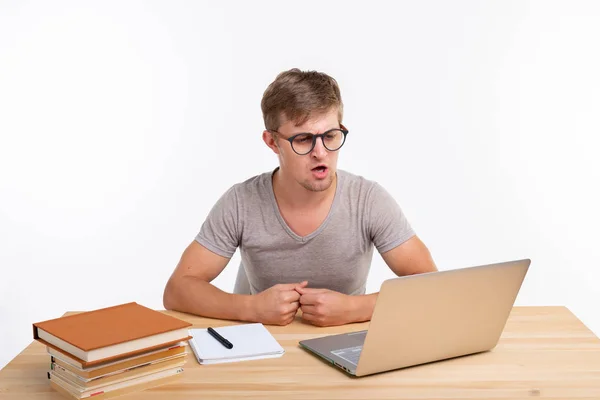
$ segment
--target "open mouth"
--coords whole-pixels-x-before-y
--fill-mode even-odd
[[[326,171],[327,169],[327,167],[325,166],[318,166],[314,168],[313,167],[312,171],[321,172],[321,173]]]

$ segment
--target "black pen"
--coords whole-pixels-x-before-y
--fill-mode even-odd
[[[231,343],[212,328],[208,327],[207,329],[208,333],[212,336],[218,341],[225,347],[229,349],[233,349],[233,344]]]

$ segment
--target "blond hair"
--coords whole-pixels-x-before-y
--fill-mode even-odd
[[[276,131],[283,122],[282,117],[293,122],[297,126],[301,125],[314,115],[323,114],[337,107],[339,123],[342,123],[343,105],[339,88],[336,80],[325,73],[314,71],[305,71],[295,68],[280,73],[264,92],[261,104],[262,113],[266,129]]]

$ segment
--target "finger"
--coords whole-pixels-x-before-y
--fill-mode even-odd
[[[298,287],[306,286],[307,282],[308,281],[303,281],[305,282],[297,283],[281,284],[275,285],[282,291],[295,290],[297,286]]]
[[[274,286],[281,291],[288,291],[295,290],[295,287],[298,285],[295,283],[291,283],[287,284],[278,284]]]
[[[296,288],[297,289],[301,289],[307,287],[308,283],[308,281],[303,281],[297,285]]]
[[[316,315],[309,313],[303,313],[302,315],[302,319],[305,321],[312,323],[310,324],[317,325],[319,322],[320,324],[320,319]]]
[[[306,287],[297,289],[296,290],[300,291],[302,295],[307,294],[311,294],[324,293],[329,291],[329,289],[321,288],[307,288]]]
[[[288,308],[288,313],[296,313],[300,305],[298,301],[291,303]]]
[[[299,308],[301,308],[303,314],[305,313],[310,314],[317,315],[317,307],[313,305],[303,305]]]
[[[312,293],[309,293],[301,295],[299,301],[301,305],[315,305],[320,303],[320,298],[321,294],[319,293],[314,294]]]
[[[294,290],[291,290],[291,291],[283,293],[282,296],[282,300],[285,302],[290,303],[298,301],[300,298],[300,294]]]
[[[284,321],[285,325],[287,325],[294,321],[295,317],[295,314],[292,315]]]
[[[302,306],[312,304],[314,303],[314,296],[308,295],[309,294],[304,294],[300,296],[299,301],[301,305]]]
[[[315,315],[310,313],[304,312],[302,314],[302,319],[305,320],[310,321],[314,321],[316,317]]]
[[[308,282],[307,281],[303,281],[295,287],[295,291],[299,293],[300,294],[302,294],[304,289],[305,289],[308,284]]]
[[[297,312],[290,312],[292,313],[288,313],[281,316],[281,320],[285,322],[285,324],[288,324],[296,318]]]

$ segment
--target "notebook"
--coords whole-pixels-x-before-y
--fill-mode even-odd
[[[262,323],[245,324],[219,327],[213,327],[213,329],[226,339],[233,344],[233,348],[229,349],[224,346],[207,332],[207,329],[189,329],[189,335],[193,337],[188,342],[200,364],[212,364],[280,357],[284,354],[284,350]]]

